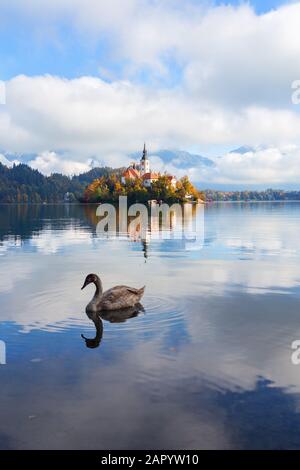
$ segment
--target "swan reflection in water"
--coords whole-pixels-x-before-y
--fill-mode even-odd
[[[138,316],[140,312],[145,312],[144,307],[139,303],[134,306],[124,309],[116,310],[95,312],[91,312],[87,313],[88,318],[93,321],[96,329],[96,336],[93,338],[88,338],[81,334],[81,336],[85,341],[86,347],[91,349],[96,348],[99,346],[103,336],[103,323],[102,319],[110,322],[111,323],[122,323],[126,321],[131,318]]]

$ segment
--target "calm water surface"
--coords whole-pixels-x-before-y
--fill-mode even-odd
[[[154,239],[149,234],[143,243],[137,238],[97,237],[95,207],[69,206],[0,206],[0,339],[6,343],[7,364],[0,367],[0,449],[63,449],[240,448],[300,448],[300,367],[291,364],[291,343],[300,337],[300,204],[296,203],[226,204],[208,205],[204,211],[204,244],[175,239]],[[93,286],[80,291],[85,275],[91,272],[100,273],[105,288],[122,283],[138,287],[146,284],[143,311],[105,318],[95,326],[85,313],[85,306],[93,294]],[[81,333],[92,341],[83,340]]]

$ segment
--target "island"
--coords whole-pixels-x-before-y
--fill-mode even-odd
[[[117,202],[120,196],[127,196],[129,203],[140,202],[145,202],[153,200],[171,203],[180,202],[204,202],[204,193],[198,191],[189,180],[188,176],[184,176],[178,179],[173,175],[167,173],[153,172],[150,168],[150,163],[147,152],[145,143],[140,162],[131,162],[127,168],[122,171],[117,171],[100,177],[91,182],[85,190],[81,202],[88,203],[111,202]]]

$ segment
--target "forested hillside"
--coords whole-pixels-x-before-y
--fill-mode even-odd
[[[300,191],[296,190],[282,190],[269,189],[262,191],[230,191],[208,190],[205,191],[206,199],[207,202],[220,201],[296,201],[300,200]]]
[[[108,167],[90,169],[90,171],[77,176],[70,177],[56,173],[48,177],[43,175],[38,171],[33,169],[25,164],[15,165],[11,168],[6,167],[0,163],[0,202],[5,203],[15,203],[13,202],[26,203],[55,202],[61,202],[67,199],[71,202],[79,199],[82,195],[87,185],[97,178],[104,176],[109,176],[114,170]]]

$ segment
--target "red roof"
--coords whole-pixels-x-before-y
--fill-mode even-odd
[[[147,172],[149,173],[145,173],[142,178],[145,180],[145,179],[149,180],[154,179],[158,179],[159,175],[159,174],[151,172]]]
[[[128,168],[123,172],[122,176],[126,178],[133,179],[139,178],[140,175],[139,175],[138,171],[132,168]]]

